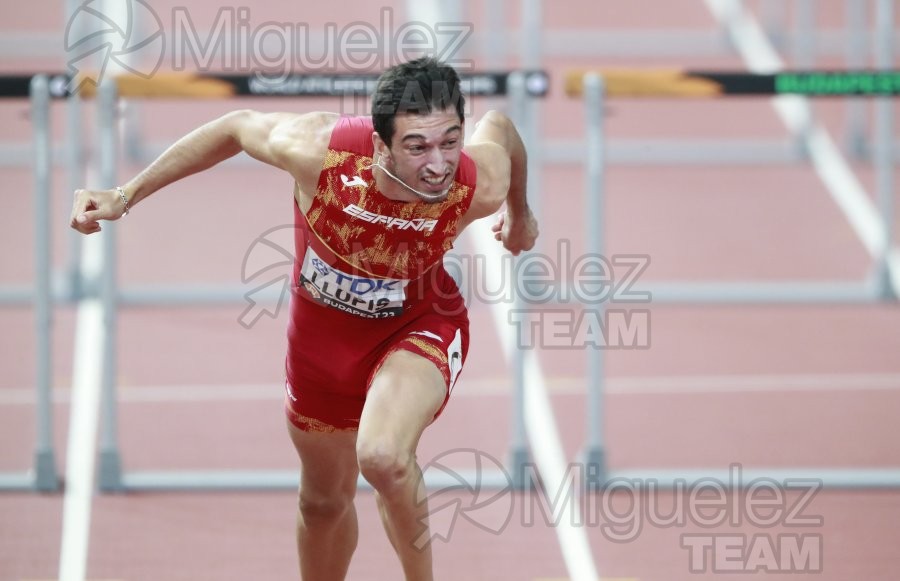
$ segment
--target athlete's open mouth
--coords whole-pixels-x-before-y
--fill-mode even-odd
[[[446,186],[445,184],[450,174],[446,174],[439,177],[422,177],[421,180],[427,185],[430,190],[437,192],[442,191]]]

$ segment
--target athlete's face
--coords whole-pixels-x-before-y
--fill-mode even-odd
[[[382,142],[381,152],[388,166],[400,179],[413,188],[427,193],[441,193],[449,186],[458,167],[462,148],[464,129],[455,111],[451,110],[434,111],[427,115],[405,114],[395,116],[395,130],[390,149]]]

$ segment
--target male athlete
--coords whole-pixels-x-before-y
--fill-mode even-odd
[[[114,220],[164,186],[212,166],[242,151],[293,176],[296,250],[286,364],[286,410],[290,435],[302,464],[297,530],[301,577],[306,581],[344,580],[359,535],[353,501],[360,472],[374,488],[384,527],[409,581],[433,579],[430,547],[416,546],[428,517],[424,489],[415,453],[422,431],[441,413],[464,362],[468,345],[468,317],[457,285],[443,268],[442,259],[464,227],[507,206],[493,229],[495,238],[514,254],[533,248],[538,228],[525,200],[526,154],[520,137],[507,116],[491,111],[481,119],[463,152],[464,102],[455,70],[427,57],[389,68],[378,80],[370,118],[323,113],[296,114],[235,111],[205,125],[179,140],[133,180],[109,191],[77,191],[70,225],[86,235],[101,230],[99,220]]]

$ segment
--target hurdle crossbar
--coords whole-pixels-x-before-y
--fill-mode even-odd
[[[749,96],[799,95],[806,96],[860,96],[877,98],[877,125],[884,128],[877,133],[876,156],[878,208],[882,229],[881,240],[871,248],[875,267],[864,281],[806,281],[707,283],[663,282],[645,286],[634,292],[649,293],[654,303],[724,303],[747,304],[798,303],[862,303],[897,299],[900,290],[896,287],[890,261],[893,244],[893,193],[892,97],[900,93],[900,71],[888,70],[883,58],[880,71],[838,71],[762,74],[665,70],[573,70],[566,73],[566,93],[571,97],[583,97],[587,122],[586,196],[591,215],[588,229],[587,252],[599,254],[603,252],[604,187],[607,146],[604,137],[604,107],[607,97],[650,97],[711,98],[736,95]],[[612,472],[607,467],[603,428],[604,352],[599,348],[589,357],[588,382],[587,436],[584,451],[587,479],[592,486],[604,486],[613,478],[641,478],[663,474],[659,470]],[[827,485],[854,488],[900,488],[900,470],[837,470],[824,468],[815,471],[783,470],[765,470],[766,474],[792,475],[798,473],[816,475]],[[674,482],[674,478],[698,478],[709,471],[684,471],[666,473],[665,482]]]
[[[148,99],[225,99],[239,97],[333,97],[366,96],[374,91],[379,74],[344,74],[292,73],[284,75],[197,74],[177,73],[159,73],[150,77],[134,74],[110,75],[106,77],[116,83],[118,97]],[[544,97],[549,91],[549,75],[543,70],[524,70],[512,72],[484,72],[460,73],[463,93],[473,97],[506,96],[510,94],[508,85],[511,76],[523,75],[525,91],[529,96]],[[49,73],[48,77],[51,98],[62,99],[77,95],[86,98],[97,98],[97,88],[103,77],[94,73],[69,74],[65,73]],[[29,84],[33,75],[8,75],[0,77],[0,98],[26,98],[29,94]]]
[[[587,75],[594,74],[603,78],[605,97],[689,98],[705,98],[725,96],[773,96],[790,94],[812,97],[861,96],[891,96],[900,95],[900,71],[887,70],[781,72],[770,74],[756,74],[744,72],[697,71],[674,69],[582,69],[568,71],[565,76],[565,90],[569,97],[584,97],[584,81]]]

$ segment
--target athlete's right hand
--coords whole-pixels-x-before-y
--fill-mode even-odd
[[[124,214],[125,208],[122,200],[116,190],[88,190],[80,189],[75,191],[75,195],[71,217],[70,226],[83,234],[91,234],[102,230],[98,220],[117,220]]]
[[[534,246],[539,233],[537,222],[530,209],[526,208],[524,215],[511,214],[508,210],[500,214],[498,220],[492,227],[494,234],[495,240],[502,242],[503,246],[516,257],[522,252],[531,250]]]

